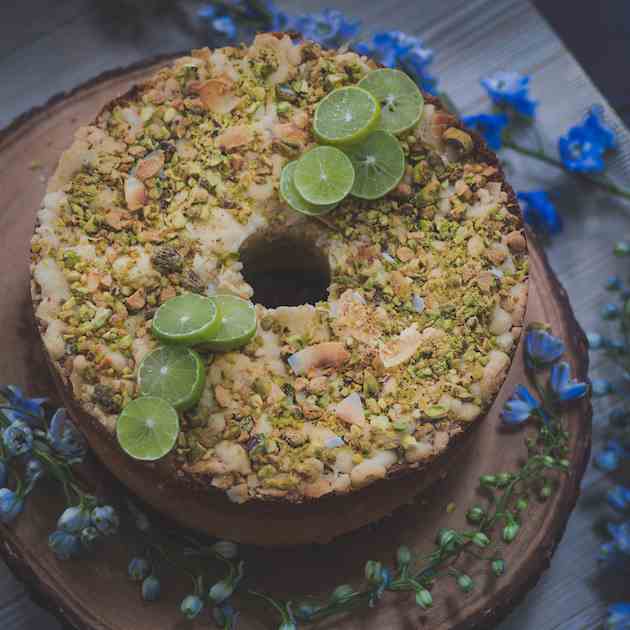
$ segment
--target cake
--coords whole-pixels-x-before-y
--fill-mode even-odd
[[[260,34],[250,47],[196,50],[161,69],[145,83],[107,105],[92,124],[79,129],[49,181],[31,245],[32,299],[45,350],[69,407],[96,453],[135,492],[185,525],[239,540],[275,544],[327,539],[386,514],[433,478],[446,452],[486,414],[502,385],[518,340],[527,301],[527,246],[515,197],[493,155],[478,136],[464,128],[436,99],[426,95],[421,122],[400,136],[407,166],[402,182],[384,198],[369,201],[348,197],[320,221],[297,213],[285,204],[277,191],[282,165],[313,147],[312,117],[315,106],[331,89],[356,83],[378,64],[349,50],[324,50],[312,42],[296,42],[285,34]],[[114,437],[118,413],[137,393],[137,364],[158,343],[151,333],[151,318],[161,303],[184,292],[234,294],[255,302],[259,329],[253,339],[240,350],[205,356],[208,376],[200,403],[180,416],[181,430],[175,450],[156,465],[132,461],[120,451]],[[273,294],[273,278],[289,272],[305,274],[308,304],[299,295]],[[296,531],[295,524],[307,518],[310,524]]]

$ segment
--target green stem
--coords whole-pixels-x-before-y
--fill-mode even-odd
[[[508,139],[504,141],[504,146],[522,154],[558,168],[581,180],[586,181],[592,185],[612,194],[630,200],[630,190],[625,189],[608,180],[605,181],[595,176],[583,173],[576,173],[567,170],[561,160],[551,157],[541,150],[531,149],[520,145]]]

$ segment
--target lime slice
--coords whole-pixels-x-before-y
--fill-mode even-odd
[[[219,294],[212,297],[217,303],[221,318],[220,327],[214,336],[203,344],[202,349],[214,351],[229,351],[246,345],[255,335],[257,328],[257,320],[254,305],[249,301],[233,295],[225,294]]]
[[[193,407],[199,400],[203,390],[205,379],[205,367],[199,355],[190,349],[179,346],[164,346],[153,351],[146,355],[140,364],[138,371],[138,383],[141,396],[155,396],[165,400],[181,411]]]
[[[281,173],[280,182],[280,193],[285,202],[293,209],[305,215],[314,216],[322,215],[330,211],[335,208],[337,204],[318,205],[308,202],[298,191],[294,183],[294,173],[297,165],[297,161],[292,161],[285,165]]]
[[[175,445],[179,431],[179,420],[177,412],[171,404],[161,398],[150,396],[145,396],[131,401],[127,404],[118,418],[116,430],[118,442],[123,450],[132,458],[145,461],[155,461],[167,455]]]
[[[153,318],[152,328],[154,335],[166,343],[174,344],[193,345],[203,341],[210,337],[219,329],[220,319],[215,302],[209,298],[197,294],[189,293],[174,297],[166,302],[158,309]]]
[[[377,130],[360,143],[346,148],[346,153],[350,158],[355,170],[355,180],[350,194],[363,199],[376,199],[382,197],[398,185],[405,171],[405,157],[400,143],[395,136],[385,130]]]
[[[315,110],[313,125],[315,134],[320,142],[337,145],[344,145],[361,140],[378,126],[381,108],[377,100],[367,91],[358,87],[345,87],[334,90],[320,101]]]
[[[361,80],[358,85],[369,92],[377,99],[381,106],[380,128],[398,134],[414,126],[419,120],[423,112],[424,99],[418,87],[412,79],[402,71],[388,68],[373,70]]]
[[[338,203],[349,193],[353,185],[355,176],[352,164],[347,156],[339,149],[329,146],[319,146],[304,154],[298,161],[294,173],[294,183],[297,190],[308,202],[318,205],[324,205]]]

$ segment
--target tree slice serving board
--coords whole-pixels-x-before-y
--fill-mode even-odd
[[[500,429],[499,411],[518,383],[526,383],[521,343],[506,381],[492,409],[449,464],[444,477],[412,502],[378,523],[342,537],[329,544],[279,550],[243,547],[246,573],[257,588],[289,599],[327,593],[340,583],[361,583],[365,560],[372,559],[392,563],[396,548],[404,543],[420,554],[430,550],[439,527],[464,526],[466,509],[475,501],[484,501],[478,490],[478,477],[483,473],[513,470],[525,453],[523,431],[509,432]],[[0,355],[0,382],[21,384],[32,395],[47,395],[58,401],[33,321],[29,294],[28,245],[46,180],[78,126],[91,120],[102,106],[165,63],[165,58],[105,75],[24,115],[0,134],[0,262],[0,326],[3,351]],[[29,499],[24,514],[10,527],[0,526],[1,554],[19,578],[23,579],[37,600],[71,626],[83,630],[167,630],[214,627],[206,611],[196,622],[184,623],[177,603],[190,591],[189,579],[164,573],[162,602],[148,605],[141,600],[138,587],[125,577],[129,557],[137,551],[127,537],[109,540],[93,555],[77,561],[59,562],[48,549],[46,540],[65,504],[59,487],[43,484]],[[451,579],[441,579],[433,591],[435,606],[427,613],[416,606],[410,594],[387,594],[376,608],[321,622],[314,627],[350,630],[393,630],[429,627],[440,630],[477,628],[486,630],[508,613],[524,596],[548,566],[579,493],[579,484],[590,453],[591,407],[587,399],[572,406],[566,415],[570,429],[571,473],[561,479],[557,493],[543,505],[532,501],[518,539],[503,550],[508,572],[499,580],[488,576],[487,566],[477,561],[468,568],[477,586],[468,596],[460,593]],[[588,356],[585,336],[574,318],[566,294],[550,269],[543,251],[530,234],[530,294],[526,321],[547,321],[567,345],[567,356],[578,379],[587,379]],[[101,465],[92,460],[85,469],[88,482],[103,492],[120,492],[120,488]],[[277,621],[248,606],[243,607],[238,628],[254,630],[277,626]]]

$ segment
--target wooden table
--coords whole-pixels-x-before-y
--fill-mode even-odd
[[[512,69],[532,75],[532,92],[540,102],[538,127],[552,151],[556,136],[580,118],[592,103],[604,103],[608,122],[616,128],[622,149],[609,162],[613,177],[630,182],[630,135],[536,9],[524,0],[394,0],[384,3],[374,1],[361,3],[365,27],[398,28],[422,35],[437,54],[433,67],[443,87],[466,115],[488,107],[478,78],[499,69]],[[203,44],[205,33],[193,15],[200,2],[188,0],[155,12],[156,1],[110,2],[91,0],[28,0],[0,8],[0,75],[5,79],[0,90],[0,126],[4,126],[24,111],[103,72],[160,53],[173,52]],[[583,187],[560,172],[511,153],[505,155],[511,166],[510,180],[517,190],[545,189],[556,195],[565,219],[565,231],[548,247],[552,264],[569,293],[580,322],[588,330],[600,328],[599,307],[608,300],[602,285],[607,275],[623,270],[611,253],[613,242],[630,235],[629,205]],[[596,628],[601,624],[607,603],[629,596],[621,581],[602,577],[596,563],[599,540],[593,530],[594,519],[605,512],[601,500],[608,483],[599,472],[591,470],[584,479],[583,494],[551,567],[522,605],[500,626],[501,630],[575,630]],[[4,630],[52,630],[60,627],[54,619],[36,607],[5,567],[0,565],[0,627]],[[602,398],[595,403],[595,450],[601,444],[605,415],[615,401]],[[308,6],[310,10],[333,3],[301,0],[281,3],[295,11]],[[606,374],[608,367],[596,353],[591,360],[598,377]],[[351,0],[337,0],[336,5],[349,13],[359,5]],[[133,6],[152,6],[135,14]]]

